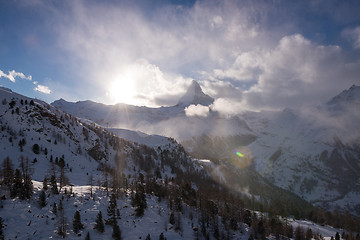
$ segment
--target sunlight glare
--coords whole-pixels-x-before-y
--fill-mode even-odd
[[[110,96],[114,102],[115,103],[117,103],[136,104],[135,95],[135,83],[137,79],[136,80],[137,77],[135,72],[128,71],[125,73],[119,74],[110,84],[110,88],[109,90]]]

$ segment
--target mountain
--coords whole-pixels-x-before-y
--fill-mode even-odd
[[[194,116],[190,117],[186,115],[185,108],[191,105],[200,104],[204,106],[210,105],[214,100],[203,92],[199,84],[195,81],[193,81],[184,96],[179,100],[179,104],[169,107],[151,108],[134,106],[125,104],[107,105],[90,101],[68,102],[62,99],[53,102],[51,105],[82,119],[87,119],[107,128],[117,128],[143,132],[149,134],[161,135],[175,138],[179,141],[190,140],[194,136],[208,135],[210,133],[215,136],[228,136],[251,135],[251,131],[243,120],[237,117],[232,118],[224,117],[215,112],[210,111],[207,117]]]
[[[178,105],[185,106],[193,105],[197,105],[199,104],[204,106],[208,106],[212,104],[214,101],[214,99],[204,93],[201,88],[199,84],[194,80],[193,80],[187,91],[180,99],[178,103]]]
[[[106,129],[92,121],[78,118],[42,101],[26,97],[6,89],[0,88],[0,122],[1,128],[0,155],[3,156],[0,172],[0,230],[0,237],[5,234],[5,239],[42,239],[67,237],[74,239],[90,234],[91,239],[110,239],[115,233],[111,224],[120,228],[123,239],[158,238],[162,235],[168,239],[213,238],[248,239],[251,234],[263,234],[257,230],[259,226],[266,226],[266,234],[276,234],[271,226],[272,221],[286,230],[299,225],[307,227],[308,223],[291,219],[281,220],[273,220],[261,211],[285,216],[289,214],[298,218],[308,216],[311,211],[314,220],[325,213],[291,193],[273,185],[250,168],[242,168],[244,159],[234,158],[232,162],[193,158],[173,139],[120,129]],[[94,229],[100,212],[108,224],[104,226],[105,233]],[[312,225],[311,227],[332,236],[339,230]],[[333,223],[334,219],[341,220],[349,216],[334,215],[328,214],[325,224]],[[353,222],[349,221],[351,230],[357,226],[355,217]],[[278,234],[285,235],[285,230],[279,230]],[[119,138],[114,133],[127,139]]]
[[[359,170],[360,148],[359,144],[360,132],[358,125],[360,121],[359,92],[359,86],[353,86],[349,89],[344,91],[322,106],[302,110],[286,109],[280,111],[246,112],[240,115],[228,118],[224,118],[216,112],[210,111],[207,117],[187,117],[184,110],[187,105],[197,103],[206,105],[210,102],[209,98],[204,97],[200,86],[194,81],[185,95],[179,100],[179,104],[173,107],[165,107],[156,109],[123,105],[121,111],[118,105],[110,106],[87,102],[77,103],[65,103],[61,105],[56,102],[52,104],[81,118],[87,118],[103,126],[117,127],[173,137],[182,143],[190,154],[198,158],[211,159],[221,165],[233,161],[233,153],[239,150],[247,151],[251,162],[248,166],[270,182],[284,189],[291,191],[301,197],[318,205],[331,209],[342,209],[360,215],[360,205],[356,199],[360,199],[360,181]],[[196,100],[203,98],[209,101]]]
[[[335,105],[344,104],[360,104],[360,86],[353,85],[347,90],[345,90],[338,95],[334,97],[329,101],[328,100],[327,105],[331,106]]]
[[[111,239],[112,228],[105,225],[105,233],[99,233],[94,228],[96,216],[101,210],[105,219],[108,219],[107,209],[111,192],[117,195],[118,212],[123,220],[115,220],[120,227],[124,239],[135,239],[151,234],[156,239],[163,232],[166,237],[173,239],[182,237],[189,238],[193,233],[191,221],[179,222],[187,216],[180,216],[178,210],[174,211],[177,217],[174,221],[182,228],[172,228],[173,224],[168,223],[171,212],[164,200],[171,196],[176,197],[177,187],[181,185],[182,179],[187,179],[188,183],[194,183],[199,188],[203,181],[211,185],[212,181],[200,165],[186,154],[181,146],[173,140],[153,136],[162,143],[154,148],[121,139],[105,129],[93,123],[80,120],[44,102],[17,94],[8,89],[0,88],[0,123],[2,131],[0,145],[1,166],[0,173],[0,238],[5,234],[5,239],[43,239],[64,236],[74,239],[89,232],[92,239]],[[76,233],[71,224],[76,209],[81,213],[84,229]],[[187,185],[189,193],[188,201],[194,201],[189,192],[194,193],[193,185]],[[146,135],[141,135],[139,139],[147,139]],[[146,196],[142,184],[147,186]],[[177,176],[181,177],[177,182],[173,179]],[[177,201],[178,206],[184,202]],[[147,204],[142,206],[138,201]],[[156,180],[151,174],[156,174]],[[137,216],[143,214],[144,218]]]

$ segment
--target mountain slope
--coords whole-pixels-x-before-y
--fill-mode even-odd
[[[181,145],[174,140],[158,136],[150,136],[128,131],[119,131],[126,137],[139,139],[145,143],[148,139],[152,145],[148,146],[124,140],[98,125],[89,121],[82,121],[39,100],[28,98],[5,89],[0,89],[0,114],[2,132],[1,136],[0,153],[4,158],[8,157],[14,171],[31,177],[34,188],[30,197],[23,197],[22,192],[25,182],[18,174],[8,186],[9,172],[4,159],[0,173],[1,193],[0,207],[1,217],[5,224],[5,239],[41,239],[59,237],[63,234],[71,239],[90,233],[92,239],[110,239],[113,227],[106,225],[104,234],[94,230],[96,216],[101,210],[104,220],[111,218],[107,211],[112,194],[116,196],[116,202],[119,215],[114,222],[121,228],[123,239],[145,238],[148,234],[157,239],[162,232],[168,239],[199,238],[227,236],[231,239],[248,239],[250,234],[249,225],[258,218],[244,207],[269,211],[273,213],[292,212],[300,206],[307,211],[314,209],[309,204],[295,196],[273,186],[250,168],[240,171],[232,165],[214,164],[204,164],[188,156]],[[80,213],[84,228],[77,233],[71,225],[75,211]],[[45,200],[40,202],[43,191]],[[268,221],[264,214],[261,221]],[[226,177],[218,181],[221,174]],[[229,185],[232,180],[234,184]]]
[[[0,149],[0,155],[8,158],[13,169],[21,169],[23,161],[36,189],[31,198],[24,202],[18,197],[15,182],[8,187],[5,182],[8,171],[3,164],[0,172],[1,210],[1,217],[5,224],[5,233],[6,239],[16,238],[21,239],[34,238],[38,239],[51,238],[57,235],[57,229],[62,218],[55,214],[53,208],[55,202],[59,206],[61,200],[65,210],[67,235],[71,238],[77,237],[75,233],[71,231],[71,220],[76,208],[81,212],[86,228],[81,232],[84,236],[88,230],[96,238],[111,238],[111,228],[106,227],[106,234],[100,234],[93,230],[96,214],[101,210],[106,218],[106,208],[108,200],[108,190],[110,186],[114,189],[114,180],[119,181],[117,187],[123,189],[120,194],[124,197],[118,200],[124,220],[120,222],[121,228],[126,230],[123,234],[124,239],[131,239],[140,237],[144,234],[151,233],[158,237],[167,223],[171,212],[165,203],[158,205],[157,196],[150,194],[146,197],[150,210],[145,212],[145,219],[139,219],[134,216],[134,208],[131,203],[132,196],[131,192],[140,191],[134,188],[139,174],[145,171],[149,173],[155,171],[155,166],[162,166],[157,173],[159,185],[165,178],[171,178],[181,173],[181,169],[188,169],[184,176],[191,175],[193,179],[200,173],[205,177],[206,173],[182,151],[180,146],[170,140],[156,150],[120,139],[101,127],[83,122],[43,102],[14,93],[7,89],[0,89],[0,98],[3,102],[0,106],[1,125],[2,131]],[[54,175],[61,195],[52,194],[53,185],[48,186],[45,205],[42,209],[38,203],[44,179],[50,180]],[[171,224],[169,231],[164,235],[170,238],[176,238],[182,235],[187,236],[193,232],[191,224],[184,221],[183,232],[171,230]],[[98,187],[92,187],[95,195],[90,198],[90,183]],[[153,220],[151,224],[146,221],[147,217]],[[160,227],[156,227],[158,218]],[[161,160],[157,154],[164,156]],[[174,169],[174,173],[170,173],[170,169]]]
[[[304,111],[287,109],[283,111],[263,114],[259,113],[252,113],[244,117],[249,125],[256,133],[257,139],[248,146],[254,154],[254,168],[264,177],[276,185],[292,191],[307,200],[330,209],[337,209],[347,210],[360,215],[360,206],[358,200],[360,196],[360,147],[359,143],[360,133],[358,128],[360,120],[360,104],[356,100],[359,94],[358,87],[353,86],[348,90],[344,91],[323,106]]]
[[[173,137],[183,143],[187,151],[198,158],[203,158],[228,162],[237,149],[248,149],[253,160],[250,166],[262,176],[275,185],[293,192],[307,200],[327,208],[348,210],[360,215],[359,194],[360,177],[358,173],[360,154],[359,148],[360,131],[358,123],[360,122],[359,91],[359,86],[353,86],[335,97],[323,106],[298,110],[286,109],[282,111],[266,112],[247,112],[235,117],[227,118],[222,117],[216,112],[210,111],[207,117],[189,117],[185,115],[184,106],[179,105],[172,107],[154,109],[122,105],[122,109],[116,110],[116,106],[106,106],[98,104],[85,102],[81,103],[56,103],[52,104],[81,118],[87,118],[103,126],[117,127],[142,131],[146,133],[163,135]],[[200,86],[194,82],[181,100],[190,99],[187,103],[193,102],[192,94],[203,96]]]

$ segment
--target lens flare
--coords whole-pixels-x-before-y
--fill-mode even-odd
[[[252,164],[253,158],[253,156],[251,150],[247,147],[242,146],[237,148],[233,151],[233,154],[231,158],[231,160],[234,166],[235,166],[239,169],[243,169],[248,167]]]
[[[244,157],[244,154],[243,154],[239,152],[237,150],[235,154],[240,157]]]

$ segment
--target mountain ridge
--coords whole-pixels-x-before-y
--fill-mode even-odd
[[[356,103],[360,103],[360,86],[358,86],[354,84],[350,88],[343,91],[339,94],[334,97],[329,101],[325,104],[330,105],[331,105],[347,102]]]
[[[316,202],[319,206],[323,203],[333,207],[342,206],[347,210],[354,212],[360,207],[353,200],[359,197],[360,185],[352,184],[353,188],[346,188],[340,187],[347,182],[355,183],[360,182],[360,176],[356,174],[347,174],[345,165],[349,164],[356,169],[360,164],[356,159],[360,158],[360,147],[356,147],[356,141],[360,136],[357,130],[351,129],[360,121],[360,117],[354,109],[359,109],[356,101],[351,101],[340,111],[325,107],[316,112],[310,111],[306,115],[301,111],[293,109],[286,109],[282,111],[264,112],[247,112],[231,118],[223,118],[214,111],[206,117],[187,117],[183,110],[184,106],[167,107],[156,109],[146,108],[124,109],[117,112],[115,110],[99,108],[74,108],[71,113],[82,118],[88,118],[103,126],[139,130],[146,133],[162,135],[173,137],[183,143],[189,153],[199,158],[205,158],[216,159],[220,161],[232,161],[229,154],[237,149],[247,149],[254,155],[251,167],[271,182],[280,187],[291,191],[309,201]],[[353,86],[348,90],[343,91],[342,95],[354,92],[359,87]],[[340,148],[334,140],[335,135],[346,147]],[[334,179],[334,169],[340,169],[336,174]],[[315,173],[320,172],[324,173],[320,176]],[[345,162],[340,167],[338,163]],[[332,182],[332,187],[327,183]],[[68,111],[65,106],[64,111]],[[343,189],[347,189],[345,194]]]

